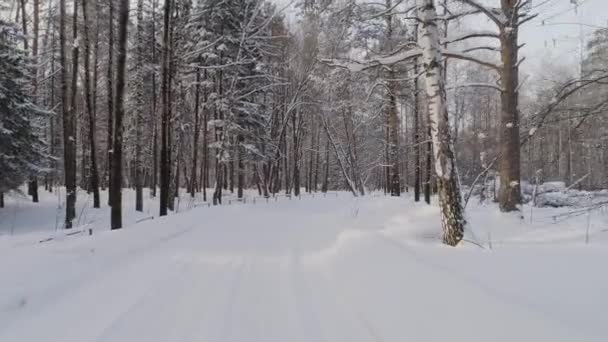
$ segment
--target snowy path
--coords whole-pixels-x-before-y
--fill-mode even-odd
[[[416,228],[420,219],[434,226],[436,217],[428,210],[404,200],[370,198],[359,201],[344,196],[339,198],[321,198],[195,210],[171,217],[142,223],[119,232],[109,232],[40,244],[14,246],[0,251],[0,341],[113,341],[312,342],[407,341],[605,341],[608,331],[603,322],[608,278],[585,266],[593,259],[600,263],[606,260],[605,248],[572,250],[564,257],[561,250],[540,252],[523,249],[514,253],[486,252],[469,246],[453,250],[422,239],[430,233]],[[559,267],[550,268],[561,258],[568,259],[571,267],[576,267],[584,283],[553,284],[554,278],[566,275]],[[504,256],[521,253],[530,257],[522,264],[505,266]],[[534,273],[538,266],[548,273],[544,276]]]

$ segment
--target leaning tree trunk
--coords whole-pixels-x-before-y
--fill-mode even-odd
[[[501,57],[502,61],[501,80],[501,98],[500,141],[500,161],[499,165],[500,179],[499,203],[501,211],[516,211],[521,202],[520,181],[520,146],[518,100],[519,67],[518,58],[518,25],[513,24],[501,29]],[[519,16],[518,10],[519,2],[511,0],[502,0],[502,10],[506,17],[518,20]]]
[[[91,54],[90,47],[90,42],[88,28],[87,0],[82,0],[82,9],[84,25],[84,53],[85,91],[85,98],[86,106],[89,122],[89,126],[90,162],[90,186],[93,193],[93,208],[100,208],[99,179],[96,156],[96,144],[95,140],[96,130],[96,120],[93,105],[93,99],[91,90],[90,67],[90,58]]]
[[[122,0],[120,4],[118,16],[119,25],[116,78],[115,119],[115,131],[113,145],[112,175],[111,194],[112,198],[111,221],[111,229],[118,229],[122,228],[122,154],[123,130],[123,121],[125,110],[124,106],[125,88],[125,79],[127,52],[128,18],[129,12],[129,1]]]
[[[450,127],[446,102],[446,95],[443,74],[443,66],[437,25],[435,4],[433,0],[417,0],[420,23],[419,32],[419,44],[422,49],[422,60],[425,71],[425,78],[429,117],[435,162],[435,170],[437,175],[439,191],[439,202],[442,219],[443,237],[443,243],[453,246],[457,245],[463,237],[465,221],[460,192],[458,185],[456,168],[450,132]]]

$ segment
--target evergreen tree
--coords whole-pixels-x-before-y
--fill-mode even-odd
[[[16,27],[0,19],[0,193],[15,189],[20,185],[30,176],[40,173],[46,159],[44,143],[36,133],[34,125],[35,118],[48,114],[35,105],[30,94],[31,79],[30,74],[31,67],[25,52],[18,47],[21,38]]]

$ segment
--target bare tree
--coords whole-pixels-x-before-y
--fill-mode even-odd
[[[129,1],[121,1],[118,14],[118,48],[117,59],[116,82],[115,117],[115,128],[113,144],[113,154],[111,194],[112,198],[111,223],[111,229],[122,229],[122,173],[123,129],[123,120],[125,112],[124,105],[125,100],[126,72],[127,47],[128,29]]]
[[[170,80],[170,33],[171,29],[170,24],[172,0],[166,0],[164,6],[164,16],[162,66],[161,93],[162,112],[161,113],[161,140],[160,163],[160,216],[167,215],[169,196],[169,189],[170,177],[169,170],[170,166],[169,143],[169,124],[171,107],[169,94]]]
[[[420,24],[419,29],[419,44],[422,50],[422,61],[424,72],[426,95],[435,163],[435,171],[437,175],[440,207],[443,231],[443,242],[449,245],[456,246],[463,237],[465,223],[458,184],[456,168],[452,143],[450,126],[446,101],[446,94],[444,82],[442,56],[436,17],[436,11],[434,0],[417,0]]]
[[[90,62],[91,54],[90,47],[89,26],[87,4],[87,0],[82,0],[82,7],[84,34],[84,73],[85,77],[84,81],[86,110],[88,115],[89,123],[89,132],[88,136],[89,140],[90,156],[90,188],[93,193],[93,208],[100,208],[99,181],[96,152],[96,119],[93,104],[93,96],[91,90],[91,79]]]
[[[64,171],[66,191],[66,207],[65,228],[68,229],[72,228],[72,221],[76,215],[75,209],[76,197],[76,139],[75,135],[76,125],[74,107],[69,104],[68,89],[68,72],[66,56],[66,34],[65,30],[66,20],[66,7],[65,0],[60,0],[59,4],[60,10],[59,36],[60,44],[61,87],[63,130],[64,158]]]
[[[106,168],[108,188],[108,204],[112,206],[112,190],[110,184],[112,183],[111,179],[112,175],[112,164],[113,160],[112,153],[114,133],[113,131],[114,127],[114,92],[113,79],[114,75],[113,71],[114,41],[114,0],[108,0],[108,18],[109,22],[108,27],[109,28],[108,35],[108,54],[106,80],[107,81],[106,86],[108,111],[107,120],[107,157]]]

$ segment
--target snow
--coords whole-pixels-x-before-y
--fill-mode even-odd
[[[536,132],[538,128],[536,127],[534,127],[530,129],[528,133],[529,136],[533,136]]]
[[[39,234],[49,234],[45,220],[55,221],[55,212],[28,207],[15,225],[16,232],[28,219],[30,232],[38,223],[43,231],[0,238],[0,341],[116,341],[303,341],[603,341],[608,334],[604,313],[607,302],[608,274],[602,271],[608,253],[607,216],[599,212],[591,215],[590,243],[585,245],[586,218],[555,222],[552,216],[566,209],[542,208],[524,208],[525,221],[514,215],[500,213],[495,205],[469,204],[467,240],[475,240],[482,248],[467,242],[456,248],[444,247],[439,240],[440,224],[438,207],[413,202],[410,197],[392,198],[378,194],[357,198],[345,193],[287,198],[251,201],[255,193],[249,192],[247,202],[219,207],[192,206],[178,214],[136,223],[131,210],[126,210],[129,226],[119,231],[95,231],[94,235],[80,234],[40,243]],[[43,195],[39,207],[56,207],[56,197]],[[3,213],[14,209],[16,200],[9,198]],[[99,215],[88,213],[99,220],[107,213],[105,206]],[[132,192],[125,190],[127,206]]]
[[[543,182],[545,183],[539,185],[539,187],[538,191],[541,193],[557,192],[561,192],[566,190],[566,186],[565,182],[559,181],[552,181],[550,182]]]

